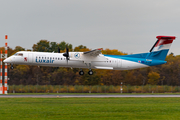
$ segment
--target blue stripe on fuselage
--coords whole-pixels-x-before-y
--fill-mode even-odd
[[[125,55],[121,57],[123,57],[138,58],[151,59],[160,60],[164,61],[166,57],[169,50],[170,49],[164,49],[166,50],[157,51],[146,53],[135,54],[129,55]],[[115,55],[113,56],[117,56],[117,57],[122,55]]]
[[[141,56],[140,54],[128,55],[120,56],[122,55],[105,55],[103,56],[114,58],[126,60],[136,62],[142,64],[148,65],[149,66],[160,65],[166,63],[166,61],[153,59],[146,59],[145,55],[146,57],[148,53],[143,53],[144,55],[143,54],[141,58],[140,56]],[[136,55],[137,57],[138,58],[135,57]]]

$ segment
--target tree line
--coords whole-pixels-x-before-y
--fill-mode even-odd
[[[38,66],[18,65],[14,65],[14,69],[12,70],[8,66],[8,76],[10,79],[8,82],[9,85],[116,85],[120,85],[122,81],[124,85],[145,85],[149,84],[154,85],[167,85],[180,86],[180,55],[174,56],[172,52],[166,58],[167,63],[162,65],[132,70],[101,70],[95,69],[93,75],[88,75],[88,69],[83,69],[85,74],[82,76],[79,75],[79,69],[75,68],[71,69],[72,68],[56,67],[46,67]],[[46,40],[41,40],[32,46],[32,51],[47,52],[58,52],[58,46],[61,50],[61,53],[65,52],[65,49],[67,45],[70,51],[78,51],[80,52],[89,51],[90,49],[83,45],[80,45],[73,48],[73,45],[63,41],[59,43],[53,42]],[[101,51],[103,54],[120,55],[127,55],[127,53],[122,52],[115,49],[111,50],[112,49],[105,49]],[[8,47],[8,56],[12,55],[19,51],[31,51],[30,49],[26,49],[20,46],[17,46],[13,49]],[[0,51],[1,49],[4,53],[4,47],[0,47]]]

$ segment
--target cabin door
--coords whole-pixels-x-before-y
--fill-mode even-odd
[[[33,57],[32,53],[29,53],[28,56],[28,62],[31,63],[33,62]]]

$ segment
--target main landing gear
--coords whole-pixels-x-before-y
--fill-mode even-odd
[[[89,67],[89,70],[88,74],[91,75],[93,75],[93,71],[91,69],[91,62],[90,64],[89,62],[89,66],[88,65],[87,63],[85,63],[88,68]],[[79,73],[79,75],[84,75],[84,71],[81,69]]]
[[[79,73],[79,75],[84,75],[84,71],[82,70],[80,70]],[[91,70],[89,70],[88,73],[89,75],[93,75],[93,71]]]
[[[90,69],[88,73],[89,75],[93,75],[93,71]]]
[[[89,66],[88,65],[87,63],[85,63],[88,68],[89,67],[89,70],[88,74],[91,75],[93,75],[93,71],[91,69],[91,62],[90,64],[89,62]]]

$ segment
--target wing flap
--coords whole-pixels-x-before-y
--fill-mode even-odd
[[[100,53],[101,55],[102,48],[98,48],[100,49],[96,49],[82,53],[85,55],[96,56],[98,56]]]

